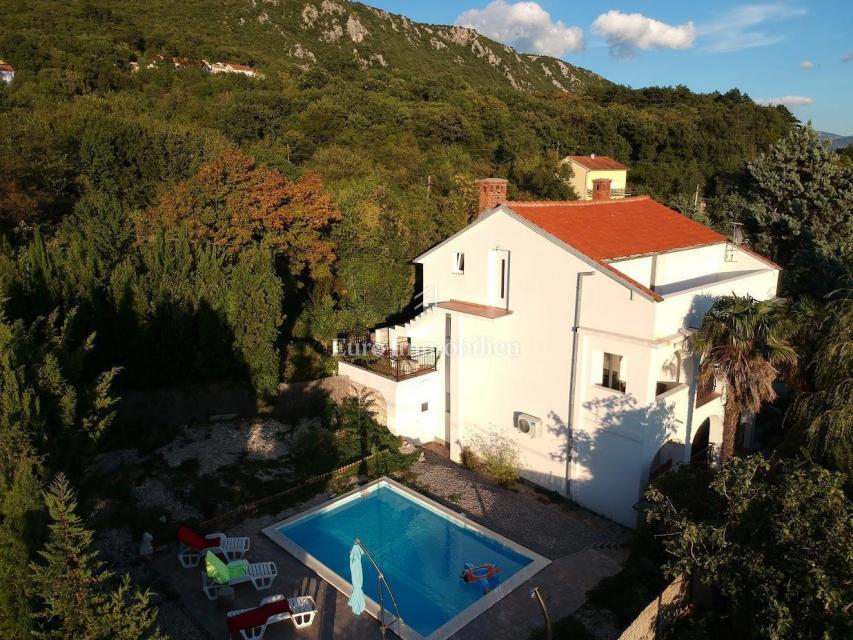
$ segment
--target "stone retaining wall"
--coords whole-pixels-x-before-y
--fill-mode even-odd
[[[688,576],[682,575],[676,579],[665,588],[657,598],[648,604],[627,629],[619,636],[619,640],[655,640],[663,635],[672,624],[679,614],[690,601],[690,580]]]

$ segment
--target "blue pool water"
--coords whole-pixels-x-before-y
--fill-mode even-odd
[[[316,513],[278,529],[281,534],[297,544],[345,580],[350,581],[349,554],[355,538],[359,538],[380,566],[396,598],[405,624],[426,637],[484,595],[480,583],[466,584],[459,578],[465,563],[497,565],[500,569],[500,579],[504,581],[530,563],[531,559],[486,536],[464,528],[387,485],[381,485],[369,494],[324,511]],[[364,592],[378,603],[377,574],[365,556],[362,562],[364,570]],[[386,608],[394,612],[385,593]]]

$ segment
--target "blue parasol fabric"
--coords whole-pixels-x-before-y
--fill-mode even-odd
[[[355,615],[359,615],[364,611],[366,606],[363,588],[363,572],[361,559],[364,553],[359,544],[354,544],[350,553],[350,562],[351,580],[353,588],[352,593],[348,601],[350,607]]]

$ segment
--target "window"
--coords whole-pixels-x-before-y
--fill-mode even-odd
[[[602,386],[625,393],[625,382],[620,379],[622,356],[606,353],[605,352],[603,362],[603,371]]]
[[[464,253],[460,252],[456,252],[454,255],[453,268],[453,273],[464,274]]]
[[[429,409],[429,403],[427,402],[422,402],[421,405],[421,412],[427,412]]]

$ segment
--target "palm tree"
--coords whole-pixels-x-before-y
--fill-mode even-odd
[[[739,419],[744,411],[756,413],[764,402],[773,401],[777,397],[772,385],[779,375],[780,367],[795,364],[797,356],[789,341],[794,331],[794,324],[787,315],[787,301],[783,299],[757,301],[749,296],[743,297],[734,295],[719,298],[705,316],[701,328],[689,339],[692,352],[700,358],[700,384],[705,385],[712,379],[723,379],[726,385],[721,456],[724,460],[733,457]]]
[[[786,417],[786,426],[790,428],[790,438],[796,447],[801,446],[804,435],[815,453],[832,467],[848,471],[853,460],[853,447],[850,440],[853,435],[853,327],[853,296],[847,288],[820,307],[807,309],[808,315],[801,331],[805,348],[801,355],[801,381],[791,409]]]

